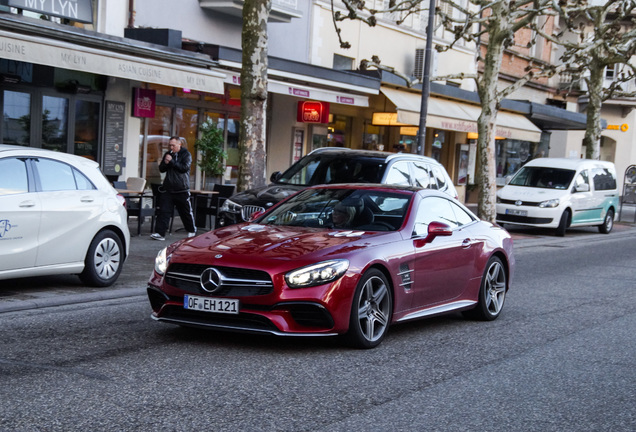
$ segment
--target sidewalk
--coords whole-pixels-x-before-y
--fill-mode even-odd
[[[165,241],[157,241],[150,238],[149,223],[143,223],[141,236],[132,236],[129,256],[118,280],[113,286],[106,288],[93,288],[83,286],[78,277],[73,275],[17,279],[0,282],[0,313],[105,300],[127,298],[145,299],[147,282],[153,270],[155,257],[159,250],[173,242],[186,237],[187,233],[181,229],[180,219],[176,218],[172,234],[168,234]],[[566,245],[575,242],[598,241],[597,228],[593,227],[569,230],[564,237],[555,237],[553,230],[524,227],[515,227],[508,224],[507,228],[515,241],[515,248],[522,248]],[[636,223],[633,223],[635,207],[623,209],[622,222],[617,222],[611,235],[632,235],[636,237]],[[129,223],[130,231],[136,233],[136,219],[132,218]]]

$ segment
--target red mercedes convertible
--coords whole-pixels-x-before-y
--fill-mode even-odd
[[[233,225],[177,242],[159,252],[148,287],[153,319],[178,325],[234,331],[266,333],[283,336],[325,336],[344,335],[353,346],[372,349],[384,339],[390,324],[457,311],[481,320],[495,320],[501,313],[514,269],[513,242],[506,230],[481,220],[451,197],[436,191],[395,186],[365,185],[318,186],[303,190],[247,223]]]

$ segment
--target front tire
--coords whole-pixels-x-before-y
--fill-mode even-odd
[[[85,267],[79,277],[85,284],[98,287],[106,287],[112,285],[117,279],[122,270],[124,258],[122,243],[119,237],[112,230],[104,230],[96,235],[89,247],[85,260]]]
[[[565,234],[567,228],[570,224],[570,212],[569,210],[565,210],[562,215],[558,226],[555,231],[556,236],[563,237]]]
[[[475,308],[466,312],[465,315],[471,318],[487,321],[495,320],[500,314],[503,308],[504,304],[507,287],[507,275],[502,262],[499,258],[494,256],[489,259],[483,275],[479,295],[478,303]]]
[[[609,209],[605,217],[603,224],[602,224],[598,226],[599,232],[605,234],[609,234],[611,231],[613,227],[614,217],[614,211],[611,209]]]
[[[371,269],[365,273],[359,282],[354,295],[350,319],[349,331],[347,337],[350,344],[357,348],[369,349],[378,346],[385,336],[391,321],[393,304],[389,285],[383,273],[376,269]]]

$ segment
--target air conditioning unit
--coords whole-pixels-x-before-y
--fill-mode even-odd
[[[426,49],[421,48],[417,48],[415,54],[415,61],[413,74],[415,78],[419,79],[421,82],[423,79],[424,72],[425,54]]]

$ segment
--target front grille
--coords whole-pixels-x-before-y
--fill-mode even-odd
[[[190,293],[207,295],[211,295],[201,287],[200,279],[201,275],[205,269],[212,267],[219,271],[223,277],[223,282],[219,288],[213,295],[221,297],[225,296],[232,297],[257,296],[270,294],[273,290],[273,284],[268,273],[257,270],[219,266],[213,266],[202,264],[174,263],[169,266],[165,279],[167,283],[175,287]]]
[[[496,218],[498,222],[514,222],[524,224],[547,224],[552,222],[554,220],[551,218],[545,218],[529,217],[513,215],[510,215],[498,213]]]
[[[522,203],[518,205],[520,205],[534,207],[538,207],[540,204],[540,202],[531,202],[518,200],[503,199],[499,199],[498,202],[502,204],[515,205],[517,205],[517,202],[520,201]]]
[[[245,221],[249,221],[252,215],[258,212],[260,212],[265,210],[263,207],[250,205],[246,205],[242,207],[241,214],[243,220]]]

